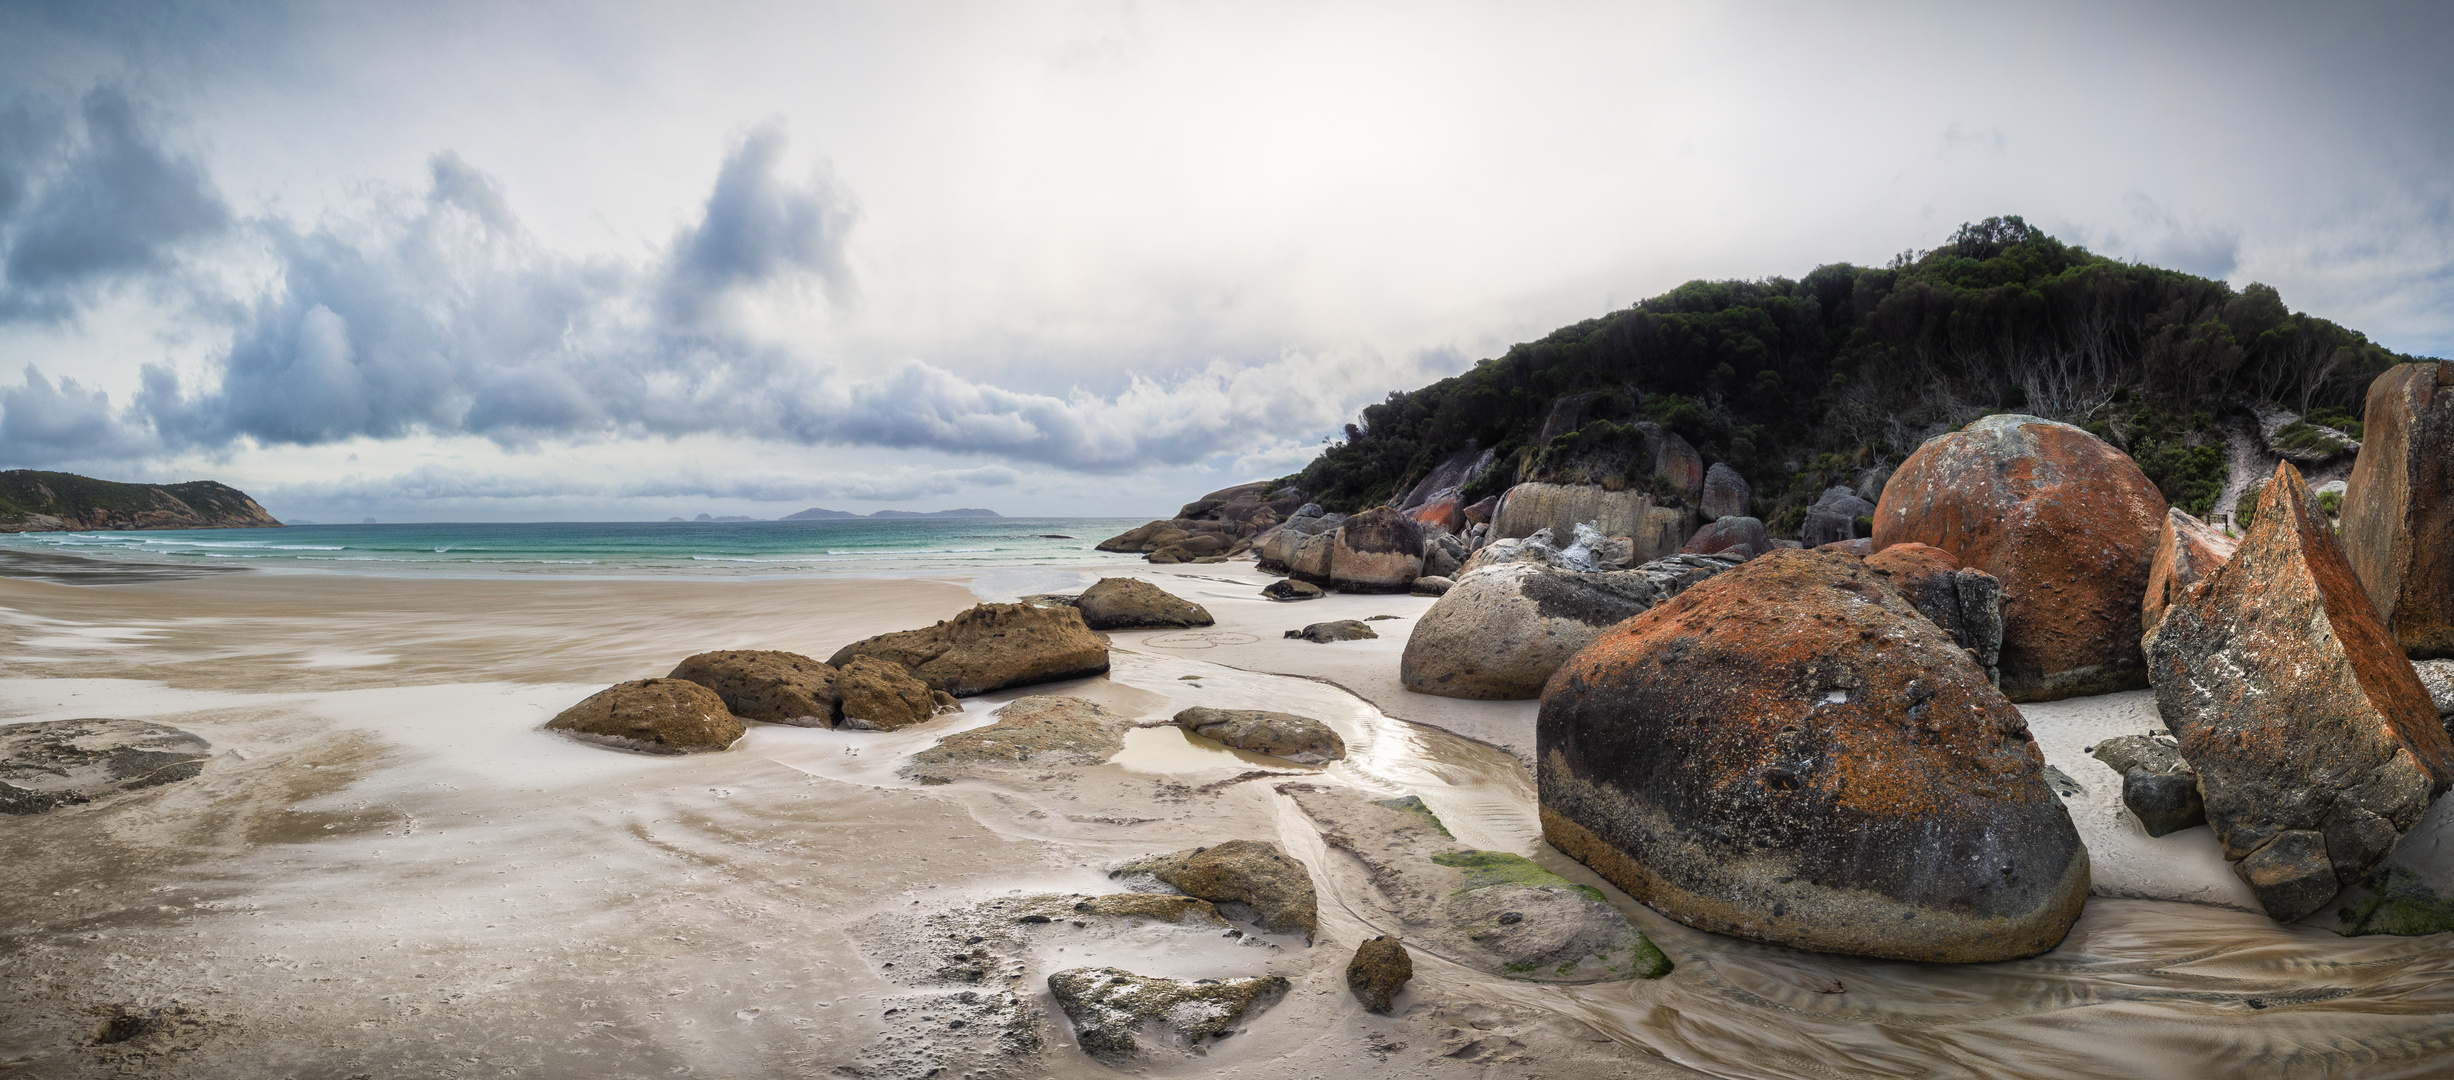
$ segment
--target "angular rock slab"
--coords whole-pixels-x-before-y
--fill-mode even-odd
[[[1201,1040],[1230,1035],[1238,1023],[1282,1000],[1291,985],[1285,978],[1273,975],[1256,978],[1188,981],[1141,976],[1115,967],[1065,969],[1046,979],[1056,1003],[1072,1023],[1078,1045],[1088,1055],[1115,1063],[1147,1055],[1153,1049],[1164,1047],[1194,1054],[1205,1053]],[[1145,1047],[1144,1039],[1157,1045]]]
[[[731,713],[740,718],[805,727],[833,727],[839,714],[840,699],[835,684],[835,668],[798,653],[768,650],[730,650],[700,653],[684,659],[667,677],[690,681],[716,692]]]
[[[2000,582],[1984,571],[1961,567],[1947,552],[1918,543],[1898,544],[1866,556],[1865,568],[1883,577],[1901,596],[1971,653],[1992,680],[1999,682],[1999,661],[2003,631]]]
[[[2454,657],[2454,361],[2399,365],[2372,381],[2367,399],[2362,446],[2349,479],[2341,509],[2342,541],[2348,560],[2386,626],[2411,659]]]
[[[2004,628],[2000,667],[2002,691],[2014,701],[2042,701],[2144,687],[2146,680],[2139,646],[2141,609],[2156,539],[2169,507],[2131,458],[2079,428],[2031,416],[1997,414],[1926,442],[1890,477],[1875,512],[1874,549],[1915,541],[1948,551],[1963,565],[1989,573],[2001,581]]]
[[[84,718],[0,726],[0,814],[35,814],[62,806],[88,802],[120,792],[170,783],[199,775],[211,744],[194,734],[164,725],[132,719]]]
[[[1269,933],[1303,933],[1309,941],[1317,932],[1317,895],[1307,868],[1271,841],[1231,840],[1220,844],[1131,860],[1110,871],[1111,878],[1149,877],[1191,896],[1228,907],[1231,912],[1250,911],[1254,923]]]
[[[1513,853],[1470,849],[1456,841],[1418,797],[1377,801],[1351,788],[1295,782],[1276,786],[1315,822],[1326,845],[1359,863],[1370,881],[1371,900],[1421,948],[1460,964],[1513,979],[1551,983],[1585,983],[1661,977],[1672,969],[1671,962],[1595,889],[1568,881]]]
[[[665,678],[623,682],[596,693],[558,714],[544,727],[588,742],[647,753],[674,754],[723,751],[743,736],[745,726],[730,713],[721,695],[697,683],[680,679]]]
[[[829,664],[841,669],[856,656],[869,655],[899,663],[933,688],[961,698],[1007,688],[1104,674],[1109,668],[1107,641],[1086,627],[1081,613],[1075,608],[1048,608],[1025,604],[980,604],[952,619],[924,628],[885,634],[848,645],[829,658]]]
[[[1250,710],[1224,710],[1198,706],[1179,711],[1170,723],[1192,730],[1196,734],[1239,749],[1314,765],[1346,757],[1346,746],[1338,733],[1317,719],[1281,712]]]
[[[2159,532],[2142,607],[2142,629],[2152,632],[2172,603],[2232,557],[2239,540],[2177,508],[2172,508]]]
[[[2282,463],[2258,501],[2255,520],[2232,558],[2173,604],[2145,643],[2160,714],[2196,773],[2209,824],[2268,914],[2292,922],[2315,912],[2387,855],[2454,777],[2454,747],[2415,671],[2380,621],[2296,469]]]
[[[1537,723],[1537,776],[1545,838],[1660,912],[1697,928],[1818,951],[1935,962],[1985,962],[2030,956],[2054,947],[2077,917],[2089,886],[2089,858],[2022,718],[1960,646],[1856,560],[1783,549],[1731,569],[1607,633],[1564,666],[1546,690]]]
[[[1144,628],[1185,628],[1214,625],[1214,619],[1202,606],[1175,596],[1150,583],[1132,578],[1102,578],[1079,596],[1074,604],[1089,629],[1097,631]]]

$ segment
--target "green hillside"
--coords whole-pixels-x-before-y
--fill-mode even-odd
[[[65,473],[30,470],[0,471],[0,531],[262,527],[281,525],[242,491],[214,481],[196,481],[167,485],[119,483]]]
[[[1695,281],[1620,311],[1563,328],[1458,375],[1374,404],[1302,472],[1289,478],[1331,509],[1357,511],[1391,498],[1468,442],[1498,450],[1493,464],[1467,488],[1469,502],[1528,478],[1624,483],[1624,477],[1590,474],[1641,420],[1663,425],[1747,477],[1768,526],[1790,535],[1818,491],[1898,461],[1927,438],[1992,412],[2029,412],[2084,426],[2127,450],[2175,505],[2203,515],[2219,494],[2225,472],[2222,425],[2258,405],[2280,408],[2358,437],[2356,414],[2370,378],[2407,359],[2338,324],[2289,310],[2276,291],[2104,258],[2007,216],[1961,227],[1943,246],[1876,268],[1831,263],[1794,280]],[[1535,446],[1553,400],[1601,391],[1579,427]]]

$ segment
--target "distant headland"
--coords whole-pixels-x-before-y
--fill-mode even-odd
[[[193,481],[167,485],[120,483],[65,473],[30,470],[0,471],[0,532],[249,528],[283,526],[246,493],[215,481]]]
[[[992,510],[981,508],[959,508],[930,512],[920,512],[896,510],[881,510],[865,516],[871,518],[891,519],[896,518],[997,518],[1003,516]],[[812,508],[786,516],[780,520],[848,519],[864,516],[851,513],[822,508]]]

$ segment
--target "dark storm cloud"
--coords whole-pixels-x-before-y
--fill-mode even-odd
[[[44,152],[54,145],[30,106],[20,103],[0,116],[0,213],[9,212],[0,318],[63,319],[74,313],[81,299],[110,279],[168,269],[174,252],[184,243],[224,233],[232,223],[230,211],[196,160],[167,151],[145,127],[127,96],[111,88],[96,88],[82,102],[83,138],[64,160],[45,170]]]

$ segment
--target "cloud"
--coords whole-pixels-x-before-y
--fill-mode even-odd
[[[960,469],[905,467],[872,474],[816,476],[775,473],[717,473],[695,468],[668,471],[614,481],[551,473],[508,474],[431,464],[388,476],[349,476],[339,480],[266,485],[264,497],[294,503],[319,503],[369,506],[492,500],[572,499],[607,500],[686,498],[781,503],[828,501],[901,502],[1015,484],[1020,474],[1000,465]]]
[[[698,224],[682,232],[673,245],[672,266],[662,297],[669,319],[685,328],[705,321],[730,292],[804,274],[816,277],[836,303],[848,302],[854,287],[846,255],[847,237],[859,217],[857,204],[822,165],[805,186],[786,184],[778,174],[787,139],[778,125],[770,124],[753,131],[724,163]]]
[[[21,386],[0,388],[0,455],[11,461],[63,462],[138,458],[157,452],[159,448],[143,431],[123,422],[104,391],[85,388],[72,378],[61,378],[56,386],[31,364],[24,371]]]
[[[224,233],[234,221],[226,204],[197,161],[170,153],[144,128],[131,101],[116,89],[96,88],[83,100],[83,141],[46,176],[39,165],[57,140],[47,139],[41,120],[22,102],[0,117],[0,214],[22,207],[8,227],[0,319],[61,320],[72,316],[81,300],[110,280],[169,268],[174,252],[184,244]]]

